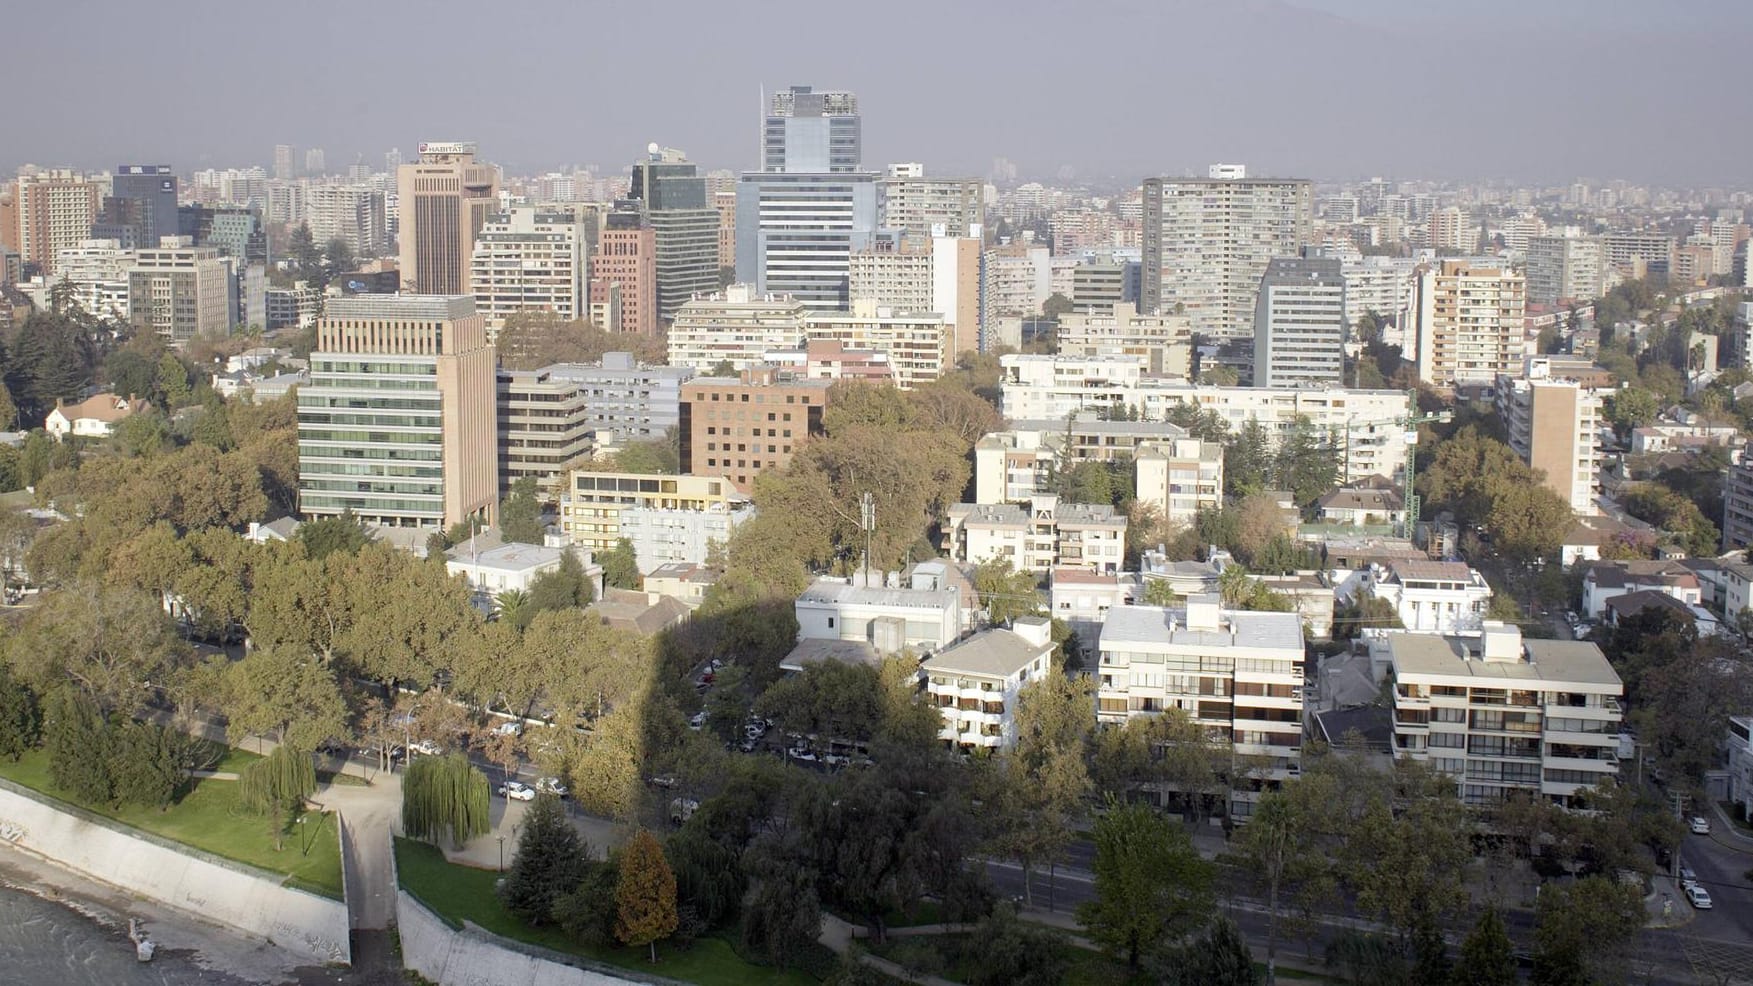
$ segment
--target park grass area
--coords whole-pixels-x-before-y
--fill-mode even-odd
[[[237,805],[236,782],[208,778],[196,779],[181,801],[164,811],[149,807],[81,805],[55,787],[51,779],[48,754],[41,749],[29,751],[17,762],[0,759],[0,776],[40,793],[128,826],[214,855],[286,876],[285,884],[336,899],[343,897],[339,841],[336,821],[325,813],[303,812],[304,823],[288,822],[281,852],[274,850],[269,818],[244,811]],[[240,766],[247,760],[233,760],[239,751],[233,751],[220,763]]]
[[[494,889],[500,873],[448,862],[437,848],[418,840],[395,838],[395,855],[400,885],[454,926],[468,920],[493,934],[633,971],[710,986],[740,986],[754,982],[779,986],[813,986],[817,979],[803,972],[755,965],[738,956],[726,939],[704,936],[683,949],[659,942],[659,961],[653,966],[644,948],[595,947],[574,942],[556,928],[533,928],[505,910]]]

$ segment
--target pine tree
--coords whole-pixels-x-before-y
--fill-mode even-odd
[[[636,548],[628,538],[620,538],[614,548],[607,552],[599,559],[604,571],[604,577],[606,584],[612,587],[626,589],[638,589],[643,582],[638,568]]]
[[[115,732],[116,740],[110,767],[116,801],[121,803],[165,809],[173,802],[184,779],[182,767],[184,748],[181,735],[154,723],[126,722]]]
[[[657,839],[647,830],[641,828],[623,848],[616,891],[617,913],[614,930],[617,939],[630,946],[647,945],[650,949],[651,961],[655,962],[655,942],[672,934],[678,925],[676,881]]]
[[[1461,945],[1459,962],[1453,973],[1452,982],[1457,986],[1513,986],[1517,981],[1517,965],[1512,942],[1496,909],[1488,908]]]
[[[524,817],[516,855],[500,892],[506,908],[532,925],[538,926],[554,921],[555,903],[580,885],[588,863],[588,849],[578,833],[566,819],[559,800],[552,795],[541,794]]]
[[[4,662],[0,662],[0,756],[5,756],[16,762],[28,750],[36,746],[41,737],[42,729],[41,711],[38,705],[36,693],[21,682],[15,680]]]
[[[534,476],[524,476],[513,483],[510,495],[502,502],[500,513],[500,526],[502,535],[506,541],[529,544],[541,544],[543,540],[543,531],[541,523],[541,504]]]
[[[64,686],[51,694],[44,716],[44,744],[49,756],[51,780],[56,787],[77,800],[92,804],[108,804],[113,798],[113,781],[110,774],[110,749],[113,741],[108,728],[95,704],[70,686]]]

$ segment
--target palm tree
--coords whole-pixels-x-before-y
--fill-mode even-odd
[[[497,594],[494,598],[497,613],[502,621],[514,626],[521,628],[523,615],[527,612],[530,597],[526,591],[519,589],[507,589]]]

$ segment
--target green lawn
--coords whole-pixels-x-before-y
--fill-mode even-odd
[[[884,945],[870,947],[872,952],[911,969],[929,973],[955,982],[968,982],[976,958],[963,954],[969,935],[942,935],[891,937]],[[1064,950],[1069,962],[1063,981],[1066,986],[1144,986],[1151,981],[1143,973],[1131,974],[1125,965],[1100,952],[1074,945],[1067,945]],[[1286,969],[1281,966],[1278,976],[1280,983],[1330,984],[1338,982],[1315,974]],[[1264,982],[1265,963],[1256,962],[1255,967]]]
[[[683,950],[659,944],[657,965],[649,963],[646,950],[615,947],[595,948],[573,942],[555,928],[532,928],[505,910],[494,891],[498,872],[448,863],[439,850],[421,841],[396,838],[395,855],[401,885],[434,910],[454,922],[469,921],[495,934],[627,969],[710,986],[741,986],[752,982],[782,986],[814,986],[816,979],[798,970],[784,971],[749,963],[737,955],[726,940],[712,936],[699,939]]]
[[[287,884],[338,899],[342,897],[341,865],[335,820],[323,813],[304,813],[305,823],[288,825],[281,852],[274,851],[268,818],[239,810],[233,781],[198,778],[183,799],[167,811],[130,806],[119,808],[79,805],[85,810],[200,850],[287,876]],[[50,782],[47,753],[33,749],[16,763],[0,759],[0,776],[57,799],[72,802]],[[254,756],[233,751],[221,764],[247,762],[233,758]],[[309,842],[308,855],[301,847]]]

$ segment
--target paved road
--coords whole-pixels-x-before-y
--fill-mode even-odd
[[[1753,856],[1722,845],[1708,836],[1688,834],[1681,850],[1681,859],[1698,874],[1699,882],[1712,897],[1712,910],[1698,912],[1689,929],[1694,934],[1712,938],[1753,942],[1753,885],[1747,880],[1747,873],[1753,866]]]

